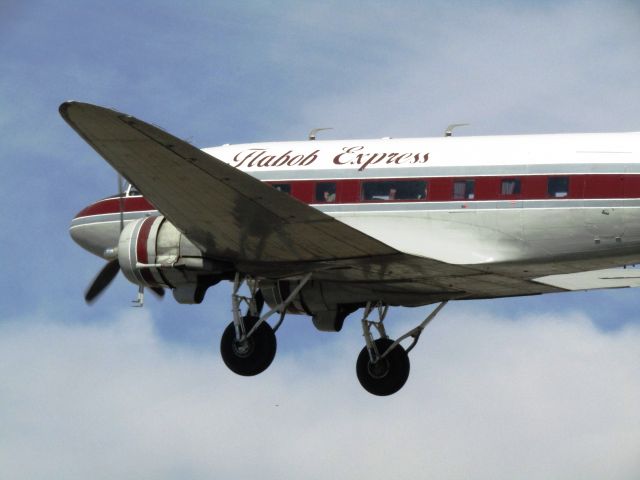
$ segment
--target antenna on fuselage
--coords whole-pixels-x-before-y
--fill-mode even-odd
[[[445,138],[446,137],[451,137],[453,133],[453,129],[457,127],[463,126],[467,126],[470,124],[466,123],[454,123],[456,124],[452,124],[448,125],[444,133]]]
[[[321,131],[327,130],[331,130],[334,128],[330,127],[322,127],[318,128],[315,128],[310,131],[308,135],[308,140],[316,140],[316,134]]]

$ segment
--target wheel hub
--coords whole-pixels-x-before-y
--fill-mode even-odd
[[[386,358],[382,358],[373,363],[369,362],[368,367],[368,371],[371,377],[378,379],[383,378],[389,373],[390,366],[388,361]]]
[[[233,353],[237,356],[241,358],[245,358],[250,356],[254,349],[254,342],[250,339],[246,339],[241,341],[234,340],[232,346]]]

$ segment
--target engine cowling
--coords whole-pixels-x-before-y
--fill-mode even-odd
[[[207,288],[220,280],[220,268],[204,257],[203,252],[198,248],[171,223],[162,216],[150,216],[133,221],[127,224],[121,233],[118,246],[118,260],[125,277],[132,283],[146,287],[160,287],[172,289],[174,296],[179,303],[201,303]]]
[[[347,316],[362,306],[362,303],[353,303],[354,297],[343,288],[336,284],[324,282],[311,281],[303,287],[286,308],[286,313],[299,314],[306,314],[311,316],[314,325],[318,330],[335,332],[340,331]],[[274,308],[285,300],[296,287],[298,282],[289,280],[271,281],[262,280],[260,284],[260,289],[269,308]]]

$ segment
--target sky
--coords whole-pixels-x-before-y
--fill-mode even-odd
[[[0,1],[0,168],[3,268],[0,308],[0,478],[158,478],[162,479],[257,478],[386,478],[399,475],[459,479],[637,479],[640,474],[640,298],[636,290],[567,293],[537,297],[450,303],[430,325],[411,354],[411,377],[400,393],[384,399],[368,395],[357,382],[354,363],[363,344],[357,315],[350,316],[341,334],[316,332],[308,318],[289,316],[278,333],[278,356],[268,371],[254,378],[241,378],[227,371],[218,355],[219,336],[230,320],[230,286],[222,284],[210,290],[203,304],[191,307],[149,297],[144,308],[130,308],[137,289],[120,276],[91,308],[84,304],[82,293],[104,262],[77,247],[67,234],[70,219],[87,204],[116,192],[116,175],[61,119],[56,108],[71,98],[112,107],[155,124],[202,147],[239,142],[304,139],[311,128],[331,126],[322,139],[440,136],[449,123],[471,123],[457,135],[640,131],[640,6],[634,1],[504,1],[296,2],[176,2]],[[387,320],[389,334],[398,336],[428,315],[428,308],[394,310]]]

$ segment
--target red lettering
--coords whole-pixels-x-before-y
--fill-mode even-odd
[[[317,158],[319,151],[320,150],[315,150],[309,154],[300,161],[299,165],[303,166],[307,166],[314,162]]]
[[[359,168],[359,171],[362,171],[370,165],[379,163],[381,161],[386,157],[386,154],[371,153],[373,154],[368,154],[369,156],[368,160],[366,160],[364,164]]]
[[[248,151],[244,151],[237,154],[233,159],[236,163],[236,167],[242,166],[246,161],[250,160],[259,152],[263,153],[266,151],[262,149],[251,149]]]
[[[410,153],[405,153],[397,156],[395,160],[395,164],[399,165],[402,161],[412,157],[412,154]]]
[[[279,167],[285,165],[290,159],[289,154],[293,153],[290,149],[289,151],[280,156],[273,164],[272,166],[277,167]]]
[[[350,162],[349,161],[349,160],[342,161],[341,158],[342,156],[347,154],[354,153],[363,149],[365,147],[361,146],[355,146],[353,147],[343,147],[343,153],[336,155],[333,160],[333,163],[337,165],[344,165]]]

